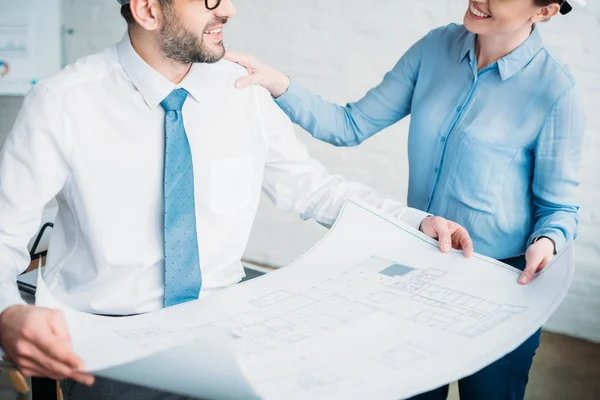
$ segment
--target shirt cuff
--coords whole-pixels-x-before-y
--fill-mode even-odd
[[[534,240],[538,237],[542,236],[546,236],[554,242],[555,246],[555,252],[558,253],[562,250],[566,242],[566,239],[564,235],[561,230],[552,228],[544,228],[534,232],[530,237],[528,242],[528,246],[531,245]]]
[[[303,98],[312,96],[314,95],[301,85],[290,79],[290,84],[286,92],[274,99],[275,103],[288,115],[294,110],[294,106],[300,102]]]
[[[400,220],[412,227],[413,227],[417,230],[420,230],[421,222],[426,218],[432,215],[417,209],[409,207],[406,207],[404,213],[400,216]]]
[[[7,309],[13,306],[18,305],[28,305],[23,299],[20,293],[16,284],[1,283],[0,286],[0,315]]]

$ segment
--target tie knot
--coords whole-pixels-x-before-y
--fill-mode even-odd
[[[188,93],[185,89],[175,89],[160,103],[165,111],[181,111],[184,103],[187,97]]]

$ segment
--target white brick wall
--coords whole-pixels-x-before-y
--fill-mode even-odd
[[[452,0],[410,1],[403,0],[237,0],[238,14],[225,30],[228,48],[252,53],[286,72],[331,101],[343,103],[357,99],[378,82],[410,45],[430,29],[451,22],[460,22],[467,2]],[[582,223],[577,248],[577,270],[574,283],[567,299],[547,326],[551,329],[600,342],[600,210],[593,208],[600,203],[600,160],[591,156],[600,152],[600,44],[600,3],[591,0],[585,12],[559,18],[541,27],[546,41],[561,58],[569,63],[582,86],[588,119],[586,142],[581,175]],[[407,184],[406,142],[408,121],[403,121],[356,148],[337,149],[311,139],[298,128],[298,134],[316,156],[333,170],[405,199]],[[300,222],[296,216],[277,211],[268,201],[263,201],[246,256],[251,260],[276,266],[285,265],[310,248],[326,231],[312,222]],[[67,27],[75,29],[73,35],[67,37],[66,57],[68,61],[102,48],[121,37],[124,26],[118,14],[116,0],[64,0],[64,16]],[[0,107],[4,109],[6,100],[0,100]]]
[[[383,75],[412,43],[433,27],[461,21],[467,1],[437,0],[422,2],[391,0],[367,1],[329,0],[282,1],[264,0],[259,2],[240,1],[236,3],[239,14],[227,30],[227,42],[231,49],[251,52],[294,77],[327,99],[341,104],[358,99],[370,88],[379,83]],[[565,302],[547,325],[549,329],[600,342],[600,212],[597,207],[600,200],[600,112],[600,3],[591,0],[585,12],[562,17],[541,25],[545,41],[561,59],[569,64],[582,87],[588,119],[581,173],[581,228],[576,248],[577,270],[572,288]],[[314,154],[333,170],[370,184],[405,199],[407,186],[406,141],[407,137],[407,120],[375,136],[357,148],[339,149],[314,141],[298,128],[298,133]],[[300,255],[325,233],[317,224],[298,222],[294,216],[279,212],[266,201],[262,205],[247,254],[247,258],[276,265],[284,265]]]

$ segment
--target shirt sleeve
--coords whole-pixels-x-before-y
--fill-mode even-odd
[[[17,276],[25,270],[31,261],[27,246],[40,224],[45,205],[59,192],[65,182],[68,171],[66,158],[69,145],[67,138],[67,118],[58,98],[42,85],[36,85],[28,94],[0,156],[0,313],[12,305],[24,304],[17,287]]]
[[[303,128],[316,138],[337,146],[354,146],[359,144],[381,130],[395,123],[410,114],[413,95],[419,72],[423,50],[427,42],[427,35],[410,48],[397,63],[392,70],[387,73],[380,84],[367,92],[363,98],[356,102],[341,106],[327,102],[293,80],[285,93],[276,99],[276,102],[292,121]]]
[[[352,199],[371,205],[388,215],[397,218],[418,230],[421,222],[429,214],[410,208],[388,196],[381,194],[369,186],[347,179],[341,175],[329,173],[321,163],[310,156],[305,146],[296,138],[292,124],[266,93],[263,97],[259,95],[260,115],[262,116],[263,128],[270,141],[263,180],[263,191],[278,208],[300,214],[303,219],[314,219],[323,225],[329,227],[333,225],[347,200]]]
[[[556,251],[560,251],[567,240],[575,239],[579,222],[578,213],[579,207],[576,202],[576,190],[579,184],[578,174],[584,130],[584,117],[582,104],[576,87],[573,83],[555,104],[549,114],[539,135],[535,150],[535,165],[533,181],[534,213],[536,223],[528,243],[532,242],[537,236],[547,236],[555,242]]]

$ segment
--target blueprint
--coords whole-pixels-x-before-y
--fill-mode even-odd
[[[98,375],[205,399],[401,399],[432,389],[474,373],[514,349],[542,326],[563,300],[572,279],[573,259],[571,242],[527,287],[518,284],[519,271],[507,265],[477,254],[467,260],[459,250],[443,254],[435,241],[408,227],[367,207],[350,201],[327,236],[297,261],[283,268],[198,301],[135,317],[115,318],[88,315],[69,308],[54,298],[41,279],[38,283],[37,304],[63,310],[72,336],[75,350],[85,361],[87,369]]]

